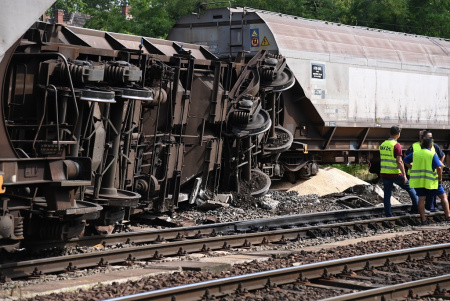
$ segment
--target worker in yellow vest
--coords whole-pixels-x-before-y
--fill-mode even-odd
[[[449,205],[446,193],[442,186],[442,171],[443,165],[436,154],[431,152],[431,149],[433,144],[433,140],[424,136],[421,146],[423,147],[404,158],[404,162],[411,169],[410,178],[410,186],[414,188],[419,198],[418,208],[421,218],[422,225],[428,224],[425,215],[425,201],[427,196],[439,196],[447,221],[450,221],[450,216]]]
[[[405,152],[405,156],[407,156],[415,151],[422,149],[421,144],[424,138],[428,138],[432,139],[432,132],[428,130],[423,130],[419,132],[419,140],[421,141],[413,143],[409,149]],[[425,208],[426,212],[428,210],[432,212],[438,211],[438,207],[436,201],[436,196],[432,197],[433,196],[428,196],[426,199],[425,204]],[[436,153],[440,161],[443,163],[445,158],[445,154],[442,150],[437,144],[433,142],[431,149],[430,149],[432,153]],[[407,174],[410,175],[410,170],[408,170]]]
[[[397,141],[400,136],[401,129],[398,125],[390,127],[390,138],[383,142],[379,147],[380,155],[380,162],[381,166],[380,177],[382,178],[384,190],[384,204],[385,216],[389,217],[393,216],[390,199],[391,201],[392,190],[394,183],[398,185],[408,192],[412,202],[411,213],[418,213],[418,198],[415,192],[415,190],[410,187],[405,171],[402,158],[402,150],[401,146]]]

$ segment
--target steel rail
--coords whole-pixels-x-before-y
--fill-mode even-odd
[[[264,288],[270,283],[278,285],[282,285],[297,282],[301,283],[304,279],[312,280],[324,277],[324,274],[339,274],[346,270],[360,271],[369,266],[374,268],[383,266],[387,263],[400,263],[415,259],[420,260],[428,258],[432,256],[437,257],[448,253],[450,249],[450,244],[436,245],[385,252],[359,256],[303,265],[296,267],[291,267],[225,278],[168,288],[127,296],[108,299],[110,301],[127,301],[150,300],[158,301],[169,300],[181,300],[185,301],[194,300],[200,300],[205,294],[214,295],[216,298],[222,296],[233,293],[242,288],[250,291]],[[351,298],[346,300],[356,300]],[[381,287],[378,291],[382,291]]]
[[[206,253],[213,250],[228,250],[232,248],[248,248],[253,245],[270,244],[284,244],[292,240],[299,240],[321,236],[345,235],[352,231],[364,231],[369,227],[376,230],[385,227],[395,227],[390,221],[399,222],[405,218],[417,224],[419,217],[408,216],[404,218],[398,217],[394,217],[333,224],[298,228],[274,230],[265,232],[256,232],[232,235],[169,241],[129,247],[103,250],[80,254],[0,264],[0,274],[9,278],[21,278],[33,275],[62,272],[76,268],[87,268],[99,266],[106,264],[121,264],[138,260],[159,260],[167,256],[182,256],[192,253]]]
[[[340,301],[353,300],[364,301],[383,300],[409,300],[415,297],[422,297],[429,296],[434,298],[434,300],[438,300],[447,299],[448,297],[445,292],[439,291],[443,288],[447,288],[445,291],[450,287],[450,274],[445,275],[419,280],[378,288],[360,292],[353,293],[335,297],[323,299],[320,301]]]

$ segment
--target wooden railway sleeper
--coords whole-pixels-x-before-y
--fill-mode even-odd
[[[363,269],[363,270],[367,271],[371,271],[375,269],[374,266],[370,266],[370,262],[371,261],[367,260],[365,265]]]
[[[360,224],[355,224],[354,227],[354,229],[360,232],[364,232],[366,231],[366,227],[364,225]]]
[[[156,250],[152,258],[150,258],[150,261],[155,261],[162,260],[164,258],[162,254],[160,254],[158,250]]]
[[[343,235],[347,235],[351,233],[351,231],[349,227],[347,226],[339,226],[339,232]]]
[[[446,220],[445,215],[434,215],[433,218],[434,221],[439,223],[441,222],[445,222]]]
[[[342,275],[347,276],[352,276],[356,275],[354,271],[352,269],[348,269],[348,265],[346,264],[345,263],[343,270],[341,272]]]
[[[77,266],[74,266],[72,262],[69,262],[68,266],[66,268],[66,272],[75,272],[77,270]]]
[[[272,283],[271,278],[269,277],[266,284],[265,284],[264,288],[266,289],[273,290],[278,288],[278,287],[277,283]]]
[[[163,236],[158,235],[154,242],[157,243],[162,243],[167,241],[162,237]]]
[[[321,278],[327,279],[331,279],[335,278],[335,275],[331,273],[329,273],[327,268],[324,268],[323,272],[321,276]]]
[[[288,242],[284,235],[283,234],[279,241],[273,242],[275,244],[287,244]]]
[[[208,247],[206,247],[206,244],[203,244],[203,246],[201,250],[200,249],[200,253],[204,253],[205,254],[210,252],[212,250]]]
[[[184,256],[188,253],[181,247],[180,247],[177,253],[178,256]]]
[[[448,297],[447,290],[445,288],[441,288],[439,283],[437,283],[436,287],[433,293],[434,296],[438,295],[442,295],[442,299],[444,297]]]
[[[407,221],[406,221],[403,219],[397,219],[395,222],[396,225],[402,227],[404,227],[408,225]]]
[[[206,237],[206,235],[202,234],[200,230],[194,235],[195,240],[196,239],[198,239]]]
[[[109,264],[109,262],[104,260],[104,258],[101,258],[97,265],[97,267],[99,267],[103,268],[108,266]]]
[[[388,221],[382,221],[382,226],[389,229],[393,229],[395,226],[391,221],[387,220]]]
[[[242,248],[250,248],[252,244],[251,245],[251,241],[250,243],[246,238],[242,246]]]
[[[382,228],[376,223],[368,223],[368,227],[373,230],[376,231],[382,230]]]
[[[295,239],[294,239],[291,241],[298,242],[303,240],[301,235],[302,234],[298,233]]]
[[[322,233],[321,229],[312,229],[307,231],[307,235],[312,238],[316,238],[323,237],[323,233]]]
[[[225,241],[220,250],[230,250],[231,248],[231,246],[226,242]]]
[[[128,266],[132,266],[135,263],[136,259],[137,258],[133,257],[132,256],[130,253],[128,257],[125,261],[124,264]]]
[[[209,301],[216,300],[215,295],[211,295],[210,291],[208,288],[205,290],[205,294],[203,295],[201,300],[204,301]]]
[[[324,233],[325,237],[334,237],[336,234],[335,230],[332,228],[325,230]]]
[[[43,275],[42,271],[40,271],[36,266],[33,271],[29,276],[30,279],[34,279],[42,277]]]
[[[384,264],[384,267],[388,267],[393,265],[393,263],[391,263],[389,258],[386,258],[386,260]]]
[[[295,282],[297,284],[301,284],[305,285],[310,283],[307,277],[303,277],[303,273],[301,272],[300,272],[298,277]]]
[[[174,240],[175,241],[181,241],[186,240],[185,236],[183,235],[182,235],[179,231],[177,235]]]
[[[239,283],[237,289],[235,290],[235,294],[240,296],[244,296],[244,295],[248,294],[248,289],[243,287],[242,283]]]

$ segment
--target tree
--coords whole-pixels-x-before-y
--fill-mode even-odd
[[[87,22],[86,27],[95,29],[162,38],[166,37],[172,26],[183,16],[196,12],[202,13],[206,8],[229,6],[248,7],[313,19],[317,19],[375,28],[449,38],[450,34],[450,0],[276,0],[247,0],[219,1],[215,4],[201,0],[129,0],[131,20],[127,20],[121,13],[121,6],[126,0],[57,0],[51,9],[63,9],[67,12],[74,11],[91,15],[91,19]]]
[[[410,0],[409,3],[410,20],[409,25],[410,32],[422,35],[432,36],[446,38],[450,38],[450,0],[430,0],[426,1],[422,0]]]
[[[85,7],[86,7],[85,1],[81,0],[56,0],[56,1],[49,10],[53,10],[60,9],[64,10],[66,12],[84,12]]]
[[[349,18],[351,23],[354,25],[397,31],[407,31],[408,9],[408,0],[355,0],[350,6],[349,12],[351,17]]]

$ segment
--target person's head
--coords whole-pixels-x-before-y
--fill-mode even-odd
[[[431,149],[433,141],[432,138],[431,138],[424,136],[422,142],[421,147],[422,145],[422,149],[423,148]]]
[[[432,139],[433,138],[432,133],[432,132],[428,130],[424,130],[423,135],[423,140],[424,138],[428,138]]]
[[[419,132],[419,141],[422,141],[423,137],[423,133],[427,130],[422,130],[420,131]]]
[[[395,139],[399,139],[397,138],[401,136],[400,135],[401,129],[399,125],[395,125],[390,128],[390,137]]]

